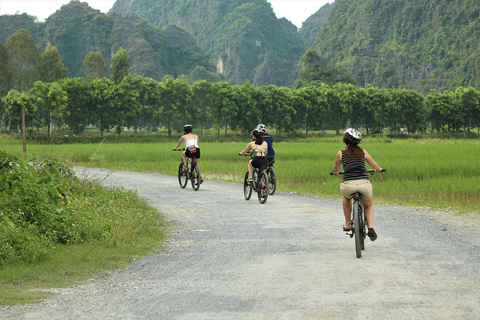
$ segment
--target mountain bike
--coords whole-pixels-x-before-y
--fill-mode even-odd
[[[253,191],[257,192],[259,202],[262,204],[266,203],[269,193],[269,178],[266,172],[262,172],[266,169],[265,165],[258,168],[254,168],[253,173],[253,181],[247,181],[249,174],[248,169],[244,178],[244,183],[243,190],[245,199],[248,200],[250,199]],[[244,156],[248,156],[252,157],[252,154],[244,154]]]
[[[179,184],[181,188],[185,188],[189,179],[190,180],[192,187],[194,191],[198,191],[200,185],[203,181],[202,176],[201,178],[200,168],[197,162],[191,160],[196,158],[194,157],[192,158],[187,158],[187,169],[188,170],[184,171],[184,167],[183,158],[181,161],[178,170],[178,178]],[[184,148],[173,150],[174,151],[183,151],[186,149]]]
[[[268,191],[269,195],[273,195],[275,193],[277,185],[277,178],[275,169],[273,166],[273,165],[275,162],[275,160],[268,160],[267,158],[268,163],[267,166],[266,173],[268,177],[269,181],[268,187]]]
[[[350,222],[350,233],[345,233],[352,238],[355,237],[355,249],[357,258],[361,258],[362,250],[365,250],[365,239],[367,235],[367,231],[366,229],[367,223],[364,214],[364,209],[362,201],[360,200],[361,194],[360,192],[355,192],[350,195],[353,200],[352,205],[352,214]],[[376,170],[370,169],[366,171],[373,175]],[[332,171],[329,175],[334,175]],[[339,172],[339,174],[344,174],[344,172]],[[381,172],[385,172],[384,168]]]

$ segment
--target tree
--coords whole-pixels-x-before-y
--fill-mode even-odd
[[[125,112],[124,125],[128,127],[134,127],[135,137],[137,137],[138,129],[142,120],[149,119],[152,117],[153,111],[153,106],[156,101],[160,99],[160,90],[158,81],[137,75],[135,76],[129,75],[124,78],[120,84],[122,96],[121,102],[122,108]]]
[[[196,107],[198,114],[195,120],[199,124],[200,128],[200,136],[203,136],[203,129],[205,124],[208,119],[208,108],[212,103],[212,83],[204,80],[200,80],[193,83],[191,87],[192,93],[192,100],[191,104]]]
[[[42,56],[40,61],[39,66],[40,79],[45,82],[54,82],[67,76],[68,70],[64,65],[60,59],[60,55],[56,47],[52,46],[49,42]]]
[[[238,109],[234,116],[233,114],[232,129],[240,129],[244,132],[251,132],[258,124],[262,122],[262,113],[258,107],[258,103],[260,100],[260,93],[258,87],[257,87],[247,82],[240,86],[235,86],[231,87],[237,92],[233,95],[235,104]]]
[[[38,64],[40,60],[40,54],[38,49],[35,45],[33,37],[27,33],[25,29],[20,29],[7,39],[7,52],[9,69],[11,76],[11,80],[12,88],[20,92],[24,92],[30,89],[38,78]],[[25,107],[25,103],[20,103],[22,118],[23,153],[26,154],[26,140]]]
[[[112,76],[112,80],[117,84],[119,84],[123,79],[125,77],[128,75],[130,66],[129,59],[129,58],[125,49],[122,48],[117,51],[117,53],[113,56],[112,61],[111,72]]]
[[[463,116],[461,121],[464,128],[465,136],[468,128],[478,127],[478,133],[480,136],[480,92],[471,87],[466,88],[460,87],[455,90],[455,96],[458,101],[459,111]]]
[[[220,137],[220,130],[223,126],[225,129],[225,136],[228,132],[228,127],[231,121],[234,117],[238,110],[238,109],[235,103],[235,97],[234,99],[235,92],[229,82],[217,82],[212,85],[212,105],[210,105],[209,112],[213,124],[217,129],[217,137]]]
[[[96,119],[99,131],[100,131],[100,136],[103,137],[104,131],[109,129],[116,124],[118,119],[121,115],[116,112],[115,107],[117,103],[119,92],[118,86],[111,80],[107,78],[102,78],[100,79],[96,79],[91,82],[92,87],[93,109],[93,113]]]
[[[7,49],[1,41],[0,44],[0,97],[2,97],[8,93],[8,92],[11,88],[11,73],[9,69],[7,51]]]
[[[454,108],[455,103],[454,98],[450,93],[443,94],[435,90],[431,90],[425,99],[425,103],[427,111],[427,119],[430,123],[432,128],[437,132],[437,138],[439,135],[441,130],[448,124],[448,120],[449,116]]]
[[[168,135],[170,138],[173,129],[175,128],[179,130],[183,127],[186,117],[186,106],[190,103],[191,97],[191,89],[186,79],[175,79],[170,76],[166,76],[160,84],[160,102],[162,107],[158,114],[160,123],[167,127]]]
[[[55,120],[57,123],[63,122],[64,111],[68,102],[68,94],[63,89],[61,85],[57,82],[47,83],[38,80],[30,92],[36,108],[37,122],[39,128],[42,127],[47,126],[47,134],[50,139]]]
[[[333,85],[339,82],[354,84],[355,83],[353,77],[344,68],[331,65],[314,50],[310,48],[306,52],[300,59],[300,68],[299,75],[293,86],[295,89],[303,87],[319,86],[323,83],[330,85]]]
[[[71,133],[76,134],[82,133],[90,123],[94,123],[99,119],[94,118],[93,90],[90,82],[87,81],[83,78],[67,78],[59,80],[59,83],[65,92],[67,92],[68,100],[66,108],[63,117],[66,124],[70,128]]]
[[[332,128],[336,130],[336,134],[339,135],[340,129],[344,129],[349,119],[351,112],[351,108],[346,101],[342,96],[346,90],[348,90],[349,86],[342,83],[336,83],[329,91],[327,88],[326,92],[327,102],[329,107],[327,111],[327,117],[328,125]],[[327,86],[325,84],[324,88]]]
[[[33,116],[32,116],[35,111],[35,107],[32,101],[31,96],[28,91],[21,92],[12,88],[7,95],[3,100],[5,107],[5,112],[10,115],[13,121],[17,126],[21,125],[22,134],[23,138],[23,152],[25,156],[27,151],[26,146],[26,134],[27,122],[29,123],[33,121]]]
[[[320,126],[326,114],[327,106],[327,101],[326,97],[321,89],[317,87],[304,87],[293,91],[295,109],[297,122],[305,129],[305,134],[308,138],[308,134],[311,127]]]
[[[86,55],[83,63],[84,67],[83,73],[87,80],[91,81],[95,79],[99,79],[107,76],[108,67],[101,52],[91,52]]]

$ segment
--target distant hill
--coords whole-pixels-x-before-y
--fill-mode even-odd
[[[473,86],[480,87],[480,2],[476,0],[412,0],[408,1],[388,0],[364,0],[360,1],[336,0],[326,21],[319,31],[318,36],[313,46],[327,61],[340,64],[352,73],[358,85],[365,86],[369,84],[384,87],[408,88],[424,92],[430,89],[453,89],[459,86]]]
[[[117,13],[126,14],[134,13],[158,27],[173,25],[181,26],[191,33],[208,57],[211,64],[215,65],[217,71],[233,84],[243,84],[246,80],[257,85],[273,84],[280,85],[291,85],[298,75],[297,62],[306,49],[304,41],[293,24],[285,19],[277,19],[270,4],[265,0],[137,0],[117,0],[109,13],[113,14]]]
[[[107,15],[89,7],[87,3],[76,1],[71,1],[47,19],[46,23],[35,23],[34,18],[26,15],[0,16],[0,38],[6,45],[6,39],[18,29],[24,28],[33,35],[37,45],[42,52],[48,42],[57,47],[60,53],[62,61],[69,70],[69,77],[80,76],[85,56],[89,51],[101,51],[108,64],[113,55],[122,47],[126,50],[130,58],[131,72],[160,80],[166,73],[175,76],[192,73],[199,67],[205,69],[207,74],[212,73],[213,78],[220,79],[215,73],[215,67],[209,64],[207,58],[190,33],[178,26],[167,26],[161,29],[156,27],[134,14],[124,16],[116,14]]]
[[[309,17],[303,24],[299,32],[303,38],[307,46],[310,47],[313,45],[317,38],[318,32],[325,23],[333,7],[333,4],[329,3],[320,8],[317,12]]]

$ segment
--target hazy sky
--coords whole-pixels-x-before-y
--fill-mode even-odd
[[[334,2],[334,0],[267,0],[272,6],[277,18],[284,17],[300,28],[305,20],[321,8],[324,4]],[[7,14],[25,13],[37,17],[39,21],[43,21],[57,10],[63,5],[71,1],[69,0],[0,0],[0,15]],[[91,7],[99,10],[105,13],[113,6],[116,0],[83,0],[83,2],[87,2]]]

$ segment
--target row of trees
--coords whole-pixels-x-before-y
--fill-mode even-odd
[[[28,124],[40,127],[47,126],[50,136],[54,118],[63,118],[62,110],[68,101],[68,97],[57,81],[66,77],[68,70],[62,62],[57,48],[48,44],[42,56],[36,46],[33,38],[25,29],[20,29],[8,38],[6,48],[0,41],[0,97],[7,96],[0,100],[0,130],[9,120],[16,124],[15,119],[9,119],[9,115],[13,112],[14,105],[18,107],[16,111],[20,112],[20,121],[23,135],[24,147],[26,153],[25,133],[27,124],[25,121],[27,116],[34,112],[39,112],[34,118],[38,121]],[[128,72],[130,65],[125,49],[121,49],[113,56],[111,68],[106,64],[102,54],[98,52],[89,52],[84,59],[84,67],[83,72],[87,81],[106,77],[110,70],[113,81],[118,84]],[[25,110],[26,105],[29,109]]]
[[[460,87],[451,92],[431,91],[426,97],[415,91],[402,89],[387,89],[374,87],[360,88],[350,84],[338,83],[332,86],[323,85],[293,89],[271,85],[259,87],[246,83],[240,86],[222,82],[213,83],[202,80],[190,84],[183,78],[166,77],[161,81],[129,74],[117,83],[108,77],[89,81],[83,78],[67,78],[51,83],[37,81],[29,91],[21,92],[13,89],[3,98],[4,108],[2,112],[3,124],[10,128],[20,127],[22,106],[24,106],[26,123],[30,131],[41,128],[66,127],[73,133],[82,133],[88,125],[97,125],[101,136],[106,131],[116,128],[119,134],[123,128],[133,128],[136,134],[140,128],[155,130],[159,126],[166,127],[169,137],[173,131],[181,132],[184,123],[192,123],[200,134],[205,127],[216,127],[219,136],[222,129],[227,135],[229,129],[249,132],[260,122],[277,129],[277,133],[303,130],[307,136],[311,129],[334,129],[338,132],[346,126],[362,127],[367,135],[388,130],[394,134],[405,128],[407,133],[421,133],[430,128],[438,133],[445,132],[465,133],[475,129],[480,130],[480,90]]]

